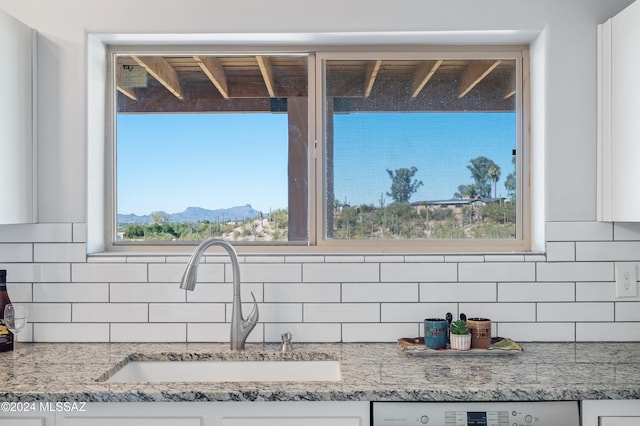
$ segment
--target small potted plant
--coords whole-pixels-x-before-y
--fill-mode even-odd
[[[461,350],[469,350],[471,346],[471,335],[467,326],[466,322],[462,320],[456,320],[451,324],[450,329],[450,345],[452,349]]]

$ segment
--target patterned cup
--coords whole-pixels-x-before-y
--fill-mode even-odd
[[[491,320],[484,318],[468,318],[467,323],[469,330],[471,334],[471,349],[488,349],[491,343]]]
[[[425,344],[428,348],[435,349],[442,349],[447,347],[449,323],[446,319],[434,318],[429,318],[424,320],[424,334]]]

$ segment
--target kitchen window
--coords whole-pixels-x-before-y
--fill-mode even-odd
[[[527,178],[526,101],[527,49],[473,47],[448,51],[428,49],[405,51],[374,51],[214,52],[139,52],[133,49],[111,51],[113,98],[111,188],[107,202],[112,224],[110,232],[114,247],[191,244],[210,237],[218,237],[263,250],[277,247],[310,246],[333,251],[520,251],[529,249]]]

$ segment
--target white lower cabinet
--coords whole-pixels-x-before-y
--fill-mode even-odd
[[[30,416],[29,418],[25,418],[24,415],[19,415],[21,416],[5,417],[0,418],[0,426],[49,426],[50,423],[46,421],[46,417],[42,416]]]
[[[581,402],[581,408],[582,426],[636,426],[640,425],[640,400],[589,400]]]
[[[57,412],[55,426],[241,426],[369,426],[369,402],[162,402],[152,403],[87,403],[82,412]],[[53,426],[53,423],[47,423],[39,426]],[[23,426],[32,426],[30,423]]]

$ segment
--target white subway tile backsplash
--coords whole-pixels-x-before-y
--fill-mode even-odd
[[[640,261],[640,241],[617,241],[615,242],[580,242],[576,243],[576,261]]]
[[[614,279],[614,268],[612,263],[608,262],[597,262],[593,263],[585,262],[560,262],[556,263],[537,263],[537,281],[545,282],[550,281],[554,282],[557,281],[606,281]]]
[[[174,323],[114,323],[110,325],[110,342],[186,342],[186,324]]]
[[[494,333],[521,341],[561,341],[640,340],[640,297],[616,298],[614,269],[617,262],[640,262],[640,225],[587,222],[548,222],[546,253],[448,254],[253,254],[240,256],[243,308],[245,317],[252,308],[251,291],[259,302],[260,320],[247,342],[279,342],[281,333],[292,331],[295,342],[394,342],[400,337],[421,336],[424,317],[443,317],[446,312],[492,318]],[[227,254],[211,250],[202,260],[195,292],[178,289],[189,254],[102,254],[85,257],[86,224],[68,224],[0,225],[0,269],[8,269],[8,291],[13,301],[31,303],[30,332],[21,337],[35,341],[190,342],[229,342],[233,273]]]
[[[591,323],[576,323],[576,341],[581,342],[633,341],[640,341],[640,329],[637,322],[595,322]]]
[[[478,281],[485,282],[510,281],[508,282],[523,281],[529,282],[535,280],[535,264],[525,263],[462,263],[458,265],[459,271],[459,281],[464,282],[474,282]]]
[[[149,276],[149,282],[175,282],[177,287],[181,280],[187,264],[174,263],[154,264],[148,264]],[[209,282],[223,282],[225,278],[224,264],[215,264],[201,263],[198,268],[198,283]]]
[[[621,302],[615,303],[615,321],[627,322],[631,321],[640,322],[640,302],[626,302]]]
[[[0,269],[7,269],[7,283],[18,283],[49,282],[69,282],[71,279],[70,265],[66,263],[14,263],[12,264],[0,264]]]
[[[189,323],[187,326],[187,330],[188,342],[207,342],[230,343],[230,327],[229,323]],[[259,322],[249,335],[246,341],[248,343],[260,343],[264,342],[264,324]],[[247,348],[251,351],[251,346]]]
[[[10,263],[17,262],[15,263],[32,262],[33,260],[33,244],[0,244],[0,263]]]
[[[84,262],[86,258],[86,249],[85,244],[71,243],[49,243],[45,244],[34,244],[33,251],[34,262]]]
[[[368,342],[391,341],[395,341],[399,338],[404,337],[415,337],[421,335],[415,323],[402,324],[388,323],[379,323],[375,324],[342,324],[342,338],[343,342]]]
[[[72,311],[70,303],[30,303],[28,309],[29,316],[28,321],[35,323],[40,323],[71,322],[72,317],[71,313]]]
[[[230,325],[227,323],[191,323],[187,325],[187,334],[188,342],[230,342]]]
[[[109,296],[109,285],[105,283],[35,283],[33,286],[33,302],[56,302],[60,303],[69,302],[102,302],[106,303],[110,301]]]
[[[33,291],[31,283],[13,283],[9,282],[11,283],[7,283],[7,291],[12,302],[20,302],[24,303],[33,301]]]
[[[481,282],[473,283],[420,283],[420,302],[495,302],[497,292],[496,283]]]
[[[459,303],[459,311],[466,314],[468,318],[478,317],[491,319],[494,322],[532,322],[536,321],[535,311],[536,303],[506,303]]]
[[[46,242],[72,242],[72,223],[39,223],[36,224],[0,225],[0,242],[18,243],[27,242],[25,243]]]
[[[454,263],[407,263],[399,264],[394,263],[390,264],[380,264],[381,282],[453,282],[457,280],[457,265]]]
[[[486,262],[521,262],[525,261],[525,256],[522,254],[489,254],[484,256]]]
[[[498,283],[498,302],[565,302],[574,301],[576,292],[575,284],[570,282],[538,283]]]
[[[580,302],[597,301],[612,301],[616,300],[616,291],[614,282],[576,282],[576,301]],[[640,297],[636,298],[630,299],[640,301]]]
[[[456,318],[458,318],[458,307],[456,303],[381,303],[381,322],[386,323],[402,322],[403,323],[423,323],[424,319],[429,318],[445,318],[446,313],[449,312]]]
[[[484,262],[485,260],[484,255],[445,255],[445,262],[449,263],[453,262],[457,263]]]
[[[568,342],[575,341],[575,325],[572,323],[524,323],[512,322],[504,323],[497,324],[497,335],[504,337],[508,337],[518,342]]]
[[[231,303],[233,298],[233,285],[230,283],[199,283],[193,291],[186,291],[187,302],[198,302],[202,303],[209,302],[226,302]],[[259,284],[243,283],[241,289],[241,299],[244,301],[248,301],[252,300],[251,294],[252,292],[259,303],[263,300],[263,285]]]
[[[67,323],[35,323],[33,326],[33,342],[110,342],[110,336],[109,331],[111,326],[105,323],[95,324]]]
[[[636,241],[640,240],[640,223],[633,223],[630,222],[626,223],[614,223],[614,240],[618,241],[629,240],[634,240]]]
[[[76,264],[71,264],[73,281],[88,282],[147,282],[147,264],[121,264],[113,265],[101,263],[80,263]]]
[[[365,255],[364,261],[368,263],[401,263],[405,261],[405,256],[397,255]]]
[[[298,303],[270,303],[266,304],[258,304],[259,316],[259,321],[267,323],[287,323],[302,322],[302,304]],[[246,304],[243,309],[247,316],[252,309],[252,305]],[[231,309],[229,309],[227,313],[227,320],[231,321]]]
[[[365,262],[365,255],[325,255],[325,263],[361,263]]]
[[[418,283],[346,283],[342,285],[342,302],[409,302],[418,300]]]
[[[262,263],[260,264],[269,263],[277,263],[279,264],[284,263],[285,258],[284,256],[268,255],[262,256],[244,256],[244,263]]]
[[[605,241],[613,239],[613,227],[611,223],[599,222],[548,222],[546,226],[547,233],[546,237],[548,241]]]
[[[293,334],[292,341],[294,345],[298,342],[314,343],[329,342],[341,342],[341,325],[337,323],[326,324],[316,323],[281,323],[269,324],[264,324],[265,342],[282,342],[281,335],[288,331]]]
[[[303,322],[319,322],[324,323],[343,322],[380,322],[380,303],[307,303],[303,307]]]
[[[324,256],[320,255],[308,255],[310,256],[302,255],[287,255],[285,258],[285,263],[324,263]]]
[[[84,323],[95,322],[113,323],[132,322],[147,322],[149,317],[148,304],[144,303],[74,303],[72,306],[72,321]]]
[[[226,308],[224,303],[150,303],[148,307],[149,312],[148,317],[148,322],[162,322],[166,323],[185,322],[225,322],[225,314]]]
[[[264,302],[340,302],[341,298],[341,285],[338,283],[268,283],[264,285]]]
[[[380,278],[380,265],[373,263],[324,263],[322,264],[306,264],[302,265],[302,277],[304,282],[377,282]],[[272,280],[276,282],[280,282],[280,280]]]
[[[240,264],[240,271],[241,281],[244,283],[285,282],[302,282],[302,264],[282,264],[263,263],[261,264]],[[229,263],[226,267],[226,273],[227,281],[232,281],[232,267]]]
[[[541,303],[537,304],[537,321],[542,322],[559,322],[566,321],[570,322],[593,321],[600,321],[605,322],[614,320],[614,307],[613,303],[601,302],[597,303],[583,302],[577,302],[575,303]]]
[[[85,223],[73,223],[72,226],[72,242],[77,243],[82,243],[86,242],[87,227]]]
[[[576,250],[574,242],[548,242],[546,247],[547,251],[547,261],[552,262],[565,261],[571,261],[571,262],[576,260]]]
[[[178,284],[174,283],[112,283],[108,285],[108,296],[110,302],[186,302],[187,298],[187,291],[180,289]],[[206,283],[198,286],[198,290],[205,287]]]

